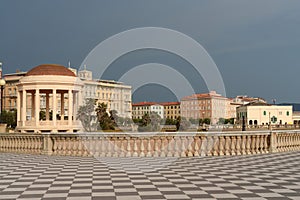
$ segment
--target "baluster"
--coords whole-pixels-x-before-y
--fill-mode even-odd
[[[88,138],[87,136],[83,136],[82,140],[83,144],[83,154],[81,154],[85,157],[88,156],[88,151],[89,147]]]
[[[200,146],[201,151],[200,156],[206,156],[207,154],[207,150],[206,152],[207,148],[207,140],[206,136],[201,136],[201,148]]]
[[[160,137],[161,145],[161,150],[160,157],[166,157],[166,147],[165,144],[166,146],[165,142],[166,143],[165,139],[166,141],[166,136],[162,136]]]
[[[214,156],[218,156],[219,154],[218,150],[219,146],[219,137],[215,135],[214,137],[213,135],[213,148],[212,155]]]
[[[256,137],[255,149],[255,153],[258,154],[260,153],[259,148],[260,140],[260,136],[258,135],[254,137]]]
[[[198,136],[194,136],[194,156],[197,157],[195,156],[200,156],[199,151],[200,147],[199,149],[199,143],[198,145],[199,139],[199,137]]]
[[[247,155],[251,154],[250,147],[251,149],[251,135],[247,135],[246,148],[246,153]]]
[[[131,155],[131,150],[130,137],[127,137],[127,150],[126,157],[130,157]]]
[[[151,138],[147,138],[147,152],[146,156],[149,157],[153,156],[152,155],[151,150],[152,152],[151,145]]]
[[[126,149],[125,148],[124,143],[126,140],[126,138],[122,137],[120,137],[120,144],[121,142],[120,147],[121,145],[120,150],[120,155],[118,156],[122,157],[125,157],[125,153]]]
[[[145,151],[144,153],[145,150],[144,143],[144,139],[142,136],[140,139],[140,157],[145,157]]]
[[[58,136],[57,139],[57,144],[58,146],[57,151],[57,155],[62,155],[63,153],[63,149],[62,140],[60,136]]]
[[[103,135],[101,138],[101,152],[100,156],[103,157],[107,156],[106,155],[106,149],[107,151],[106,147],[107,141],[105,137]]]
[[[207,156],[212,156],[213,141],[213,140],[212,136],[207,136]]]
[[[99,157],[100,155],[100,151],[101,141],[99,137],[97,136],[95,136],[94,139],[94,156]]]
[[[256,135],[252,135],[251,138],[251,150],[250,150],[252,154],[256,154],[255,147],[256,149]]]
[[[106,157],[111,157],[112,155],[112,150],[111,137],[107,137],[107,141],[106,139],[107,143],[107,150]]]
[[[118,142],[117,137],[114,136],[112,139],[114,140],[112,140],[113,142],[113,157],[118,157],[119,153]]]
[[[229,136],[225,136],[225,155],[230,155],[229,151],[230,145],[230,137]]]
[[[237,155],[241,155],[242,154],[241,151],[241,145],[242,139],[241,141],[241,136],[237,136],[236,145],[236,153]]]
[[[194,153],[193,155],[193,142],[194,140],[192,136],[188,136],[190,137],[187,137],[188,147],[188,151],[187,156],[189,157],[193,157]]]
[[[179,151],[180,147],[179,149],[179,140],[180,140],[179,136],[175,137],[177,136],[174,136],[174,157],[179,157],[180,156]]]
[[[168,140],[167,143],[168,141],[167,148],[168,151],[167,156],[169,157],[173,156],[173,151],[172,153],[173,145],[173,141],[174,143],[173,138],[174,137],[168,136],[167,139]]]
[[[73,146],[72,151],[72,155],[74,156],[78,156],[78,137],[73,137],[71,143],[72,141]]]
[[[261,135],[260,138],[260,146],[259,144],[260,148],[260,152],[261,154],[265,153],[264,148],[264,135]]]
[[[157,137],[154,137],[153,142],[154,140],[154,152],[153,157],[158,157],[159,156],[159,152],[158,143],[159,142]]]
[[[65,144],[66,148],[66,155],[71,155],[71,148],[70,141],[70,137],[66,137],[66,146]]]
[[[268,142],[268,138],[272,138],[270,136],[266,135],[264,137],[264,151],[265,153],[269,153],[269,147]]]
[[[220,138],[219,141],[219,155],[222,156],[224,155],[224,140],[225,140],[223,136],[218,137]]]
[[[237,151],[236,146],[236,136],[231,136],[231,155],[236,155],[237,154],[236,151]]]
[[[180,156],[182,157],[186,157],[186,153],[185,150],[186,152],[185,143],[185,137],[180,137],[181,141],[181,152]]]

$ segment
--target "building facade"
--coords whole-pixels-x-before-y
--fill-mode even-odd
[[[246,125],[269,125],[271,122],[271,125],[280,125],[289,124],[287,125],[293,124],[293,107],[291,106],[286,106],[272,105],[261,102],[253,102],[248,104],[240,106],[237,109],[237,118],[236,123],[238,124],[242,124],[243,122],[243,118],[244,118]]]
[[[186,118],[188,119],[192,118],[193,119],[201,119],[208,118],[210,119],[212,124],[214,124],[218,123],[220,118],[226,118],[226,107],[228,100],[227,98],[222,96],[214,91],[204,94],[196,94],[189,96],[184,97],[181,99],[181,103],[180,107],[181,111],[181,116]]]
[[[233,118],[235,121],[237,116],[236,114],[236,111],[237,107],[251,103],[256,102],[268,103],[263,98],[257,97],[249,97],[245,95],[240,95],[233,98],[228,98],[226,102],[226,117],[224,118],[228,119]]]
[[[180,102],[165,102],[161,103],[158,103],[163,106],[164,106],[164,118],[167,119],[167,118],[172,119],[176,119],[181,115],[180,112]]]
[[[125,118],[132,118],[131,95],[131,90],[132,90],[131,86],[123,84],[124,83],[111,80],[94,80],[92,77],[92,72],[85,69],[78,72],[78,75],[84,84],[83,94],[85,99],[91,98],[96,100],[96,103],[103,103],[107,104],[108,111],[114,110],[117,111],[117,116]]]
[[[18,84],[20,79],[25,76],[27,72],[17,72],[15,73],[9,74],[5,74],[4,77],[4,79],[6,83],[4,87],[3,96],[3,109],[6,110],[12,110],[17,109],[17,84]]]
[[[135,119],[142,119],[142,117],[146,114],[151,114],[149,113],[154,112],[158,114],[161,118],[162,119],[164,119],[164,106],[161,105],[157,103],[153,102],[138,102],[140,103],[136,103],[132,104],[132,118]]]

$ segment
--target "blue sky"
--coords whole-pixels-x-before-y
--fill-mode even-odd
[[[3,63],[4,73],[12,73],[18,69],[25,71],[37,65],[44,63],[56,63],[66,65],[70,59],[73,67],[78,68],[89,52],[102,41],[115,34],[129,29],[141,27],[163,27],[179,31],[191,37],[200,43],[207,51],[216,63],[224,81],[227,96],[245,95],[262,97],[268,100],[275,98],[278,102],[300,102],[300,93],[298,89],[300,82],[299,76],[300,72],[299,62],[300,44],[300,1],[288,0],[250,0],[246,1],[236,0],[219,1],[215,0],[199,0],[181,1],[177,0],[155,1],[137,1],[59,0],[25,0],[0,0],[0,59]],[[189,64],[175,55],[157,50],[146,50],[133,52],[121,57],[112,64],[103,78],[110,79],[118,79],[121,73],[125,72],[135,65],[152,62],[162,63],[175,68],[183,68],[196,92],[207,92],[207,88],[202,78],[194,75]],[[134,93],[134,101],[153,100],[159,101],[176,100],[172,92],[166,88],[155,85],[147,85]]]

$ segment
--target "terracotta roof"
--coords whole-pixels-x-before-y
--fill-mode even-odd
[[[161,104],[159,105],[167,106],[176,105],[180,105],[180,102],[163,102],[158,104]]]
[[[186,100],[197,99],[210,98],[214,97],[215,98],[227,98],[220,95],[221,94],[211,93],[205,93],[203,94],[195,94],[188,96],[183,97],[181,100]]]
[[[45,75],[53,75],[68,76],[72,76],[76,77],[76,76],[72,71],[65,67],[61,65],[53,64],[44,64],[37,66],[33,68],[29,71],[27,73],[25,76]]]
[[[159,103],[151,102],[140,102],[138,103],[133,103],[132,106],[149,106],[154,105]]]

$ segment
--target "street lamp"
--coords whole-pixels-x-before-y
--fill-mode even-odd
[[[0,101],[1,105],[1,113],[2,115],[3,107],[3,98],[4,86],[6,83],[4,79],[0,79],[1,93],[1,103]]]

